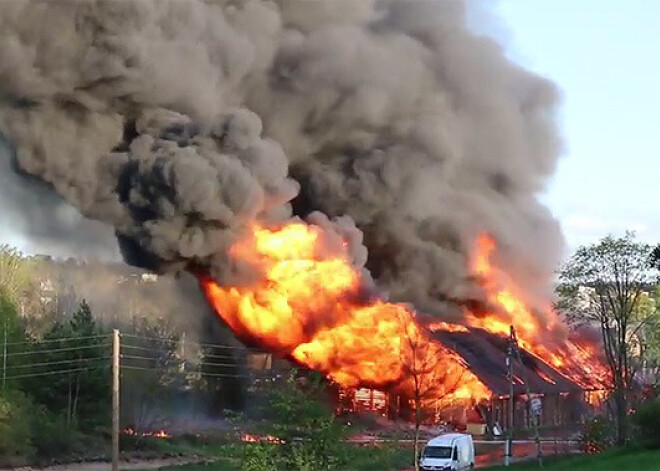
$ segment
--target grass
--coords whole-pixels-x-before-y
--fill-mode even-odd
[[[341,452],[347,459],[348,465],[343,467],[341,471],[396,471],[412,467],[412,449],[393,446],[366,447],[347,445]],[[225,444],[223,445],[213,445],[205,447],[195,447],[195,452],[209,458],[206,464],[193,464],[163,469],[182,471],[240,471],[244,448],[244,444]]]
[[[499,466],[486,468],[490,471],[529,471],[542,469],[544,471],[635,471],[660,471],[660,450],[636,449],[628,448],[622,449],[610,450],[597,455],[587,455],[549,459],[545,461],[543,468],[539,468],[535,463],[519,463],[509,467]]]

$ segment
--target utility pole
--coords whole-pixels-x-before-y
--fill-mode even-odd
[[[507,348],[506,364],[507,368],[507,375],[509,382],[508,413],[508,417],[507,436],[505,450],[505,466],[509,466],[511,464],[512,452],[512,447],[514,419],[514,399],[513,376],[513,361],[512,357],[513,349],[512,338],[514,330],[513,326],[510,326],[510,332],[511,332]]]
[[[120,368],[120,337],[118,328],[113,330],[112,355],[112,471],[119,471],[119,390]]]
[[[534,429],[534,434],[537,451],[537,458],[539,466],[543,467],[542,451],[538,427],[538,416],[533,405],[537,399],[532,399],[528,383],[523,380],[523,382],[527,398],[528,406],[527,405],[528,416],[531,417]],[[521,367],[523,364],[518,345],[516,333],[514,327],[510,325],[510,335],[509,348],[511,353],[515,353]],[[510,389],[512,392],[513,386],[513,382],[512,367],[511,370],[511,376]],[[509,356],[508,360],[511,364],[511,359]],[[539,401],[539,409],[541,405]]]

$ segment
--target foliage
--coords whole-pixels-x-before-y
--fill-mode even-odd
[[[32,281],[32,275],[33,265],[32,260],[24,256],[21,252],[14,248],[7,245],[0,245],[0,289],[12,302],[17,302],[29,287]]]
[[[49,413],[44,407],[38,407],[31,413],[32,433],[32,441],[38,458],[49,459],[68,456],[72,454],[83,454],[85,449],[84,442],[84,437],[74,424],[71,423],[65,415]]]
[[[278,471],[278,457],[274,452],[275,445],[262,443],[250,443],[246,445],[242,460],[241,467],[242,471]]]
[[[643,365],[645,349],[640,337],[647,330],[657,328],[659,319],[654,305],[645,301],[657,278],[657,271],[650,267],[651,246],[635,241],[634,234],[628,233],[623,238],[607,236],[596,244],[580,247],[560,271],[560,284],[557,289],[559,297],[557,308],[570,323],[597,326],[601,332],[604,354],[611,373],[617,421],[617,439],[621,445],[627,438],[628,393],[634,382],[635,376]]]
[[[581,439],[583,448],[586,453],[598,453],[613,446],[614,442],[614,424],[610,419],[605,416],[596,416],[586,421]]]
[[[40,360],[28,371],[33,376],[26,379],[23,384],[23,389],[55,415],[62,415],[67,425],[78,424],[81,430],[89,431],[102,424],[106,424],[109,418],[105,406],[109,400],[110,385],[109,364],[109,347],[106,338],[100,336],[101,330],[97,327],[88,304],[84,300],[67,323],[55,323],[46,334],[43,341],[34,343],[34,357]],[[61,370],[60,374],[49,374]],[[47,381],[43,378],[48,372]]]
[[[656,398],[640,405],[632,417],[632,422],[637,428],[639,438],[641,442],[650,447],[655,448],[660,448],[660,398]]]
[[[0,396],[0,465],[11,465],[20,464],[21,460],[33,454],[30,420],[31,404],[27,397],[14,391],[13,393]]]
[[[179,336],[173,332],[170,325],[163,319],[150,320],[143,318],[134,322],[132,333],[122,338],[123,362],[124,368],[122,386],[122,423],[138,432],[147,431],[167,427],[165,413],[176,406],[170,402],[176,397],[176,393],[186,386],[185,364],[183,358],[183,343],[179,343]],[[153,393],[159,390],[159,394]]]
[[[275,471],[292,470],[283,466],[280,462],[273,464],[273,454],[277,445],[262,443],[241,443],[233,444],[216,445],[210,448],[204,448],[188,449],[188,452],[197,455],[201,454],[214,460],[210,463],[187,465],[170,469],[177,469],[183,471],[242,471]],[[410,449],[396,444],[376,446],[361,446],[343,442],[340,446],[337,453],[344,457],[341,471],[398,471],[404,469],[409,469],[411,464]],[[310,469],[318,469],[314,467]]]
[[[634,470],[657,470],[660,459],[660,451],[655,450],[628,448],[617,448],[594,455],[561,457],[557,459],[547,458],[542,469],[548,471],[611,471]],[[507,467],[503,466],[489,467],[489,471],[524,471],[539,470],[538,466],[527,463],[518,463]]]
[[[6,358],[4,345],[0,351],[0,373],[2,376],[0,387],[5,390],[15,389],[17,381],[11,378],[21,374],[27,359],[23,354],[27,346],[25,333],[14,304],[7,295],[0,293],[0,342],[7,342],[6,349]]]
[[[260,468],[253,467],[248,469],[269,469],[274,465],[278,469],[296,470],[297,471],[342,469],[343,459],[341,448],[344,429],[335,418],[333,411],[327,406],[327,402],[319,400],[319,396],[323,394],[323,384],[319,376],[298,378],[294,371],[283,386],[272,389],[269,395],[268,421],[264,423],[263,431],[282,440],[282,444],[270,445],[271,454],[266,453],[263,447],[248,447],[248,455],[250,466],[264,466]]]

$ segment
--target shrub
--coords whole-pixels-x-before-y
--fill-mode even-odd
[[[12,393],[0,398],[0,465],[15,465],[22,464],[27,461],[34,451],[32,445],[30,419],[29,414],[31,407],[31,403],[27,397],[17,392]]]
[[[50,414],[43,408],[33,411],[32,430],[33,443],[36,450],[37,457],[42,458],[57,458],[74,454],[84,454],[86,447],[84,441],[84,436],[72,425],[68,424],[64,417]]]
[[[278,471],[279,457],[274,451],[274,445],[261,443],[251,443],[246,446],[241,466],[241,471]]]
[[[614,445],[615,438],[614,433],[616,429],[614,422],[605,416],[597,416],[585,422],[585,428],[582,437],[582,443],[585,453],[598,453]]]
[[[643,403],[632,416],[632,421],[636,428],[640,441],[645,445],[654,448],[660,448],[660,399],[657,398]]]

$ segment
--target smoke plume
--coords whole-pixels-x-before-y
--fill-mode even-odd
[[[113,227],[126,262],[161,272],[203,265],[222,283],[239,283],[246,270],[227,255],[227,248],[251,224],[276,222],[321,211],[311,219],[348,236],[357,266],[365,263],[377,284],[394,300],[410,301],[423,311],[458,317],[461,305],[482,299],[478,282],[470,277],[466,263],[478,233],[487,231],[497,239],[502,264],[525,281],[532,295],[544,296],[563,245],[558,224],[536,198],[553,172],[561,147],[554,118],[559,94],[552,83],[513,64],[494,41],[468,30],[465,2],[455,0],[381,1],[233,1],[172,0],[68,1],[11,0],[0,9],[0,130],[16,152],[12,163],[19,172],[38,180],[86,217]]]

